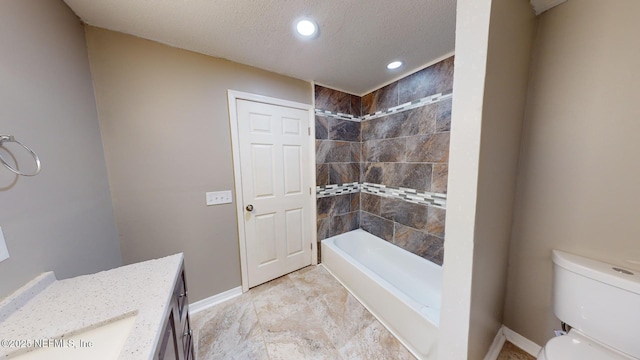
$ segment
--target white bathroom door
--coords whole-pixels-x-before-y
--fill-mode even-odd
[[[312,229],[311,184],[309,167],[310,153],[309,111],[305,110],[245,100],[236,99],[241,174],[242,196],[244,211],[244,229],[248,287],[253,287],[311,264]]]

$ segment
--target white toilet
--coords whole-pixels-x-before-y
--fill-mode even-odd
[[[554,267],[553,307],[556,317],[572,327],[567,335],[556,337],[547,342],[538,354],[537,359],[550,360],[577,360],[640,359],[640,272],[623,269],[609,264],[554,250],[552,255]]]

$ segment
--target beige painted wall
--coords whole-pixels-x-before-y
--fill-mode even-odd
[[[551,307],[552,274],[551,249],[558,249],[640,270],[640,265],[630,263],[625,260],[640,260],[640,224],[638,220],[640,172],[640,140],[640,108],[637,103],[640,92],[640,48],[637,44],[637,35],[640,31],[640,2],[633,0],[600,1],[596,0],[569,1],[541,15],[535,45],[518,184],[517,199],[510,255],[510,267],[505,318],[506,325],[541,345],[552,336],[551,329],[559,327],[559,322],[553,315]]]
[[[530,60],[536,22],[535,15],[529,2],[525,0],[492,0],[487,66],[483,108],[477,207],[473,262],[473,279],[471,305],[469,344],[469,359],[480,359],[484,357],[503,321],[510,239],[517,180],[518,156],[521,143],[522,126],[524,119]]]
[[[130,263],[184,251],[192,303],[241,285],[237,227],[234,204],[205,206],[205,191],[230,190],[234,188],[227,95],[230,89],[312,104],[312,87],[310,83],[278,75],[254,68],[170,47],[146,40],[94,27],[86,27],[89,51],[110,183],[124,263]]]
[[[507,274],[509,241],[516,184],[516,175],[522,123],[524,118],[530,53],[535,27],[535,17],[528,1],[520,0],[458,1],[452,133],[450,156],[448,212],[446,229],[443,302],[439,348],[439,359],[483,359],[502,323]]]
[[[42,272],[54,270],[59,279],[104,270],[121,265],[121,261],[92,85],[83,27],[71,10],[60,0],[0,1],[0,134],[11,134],[35,150],[41,157],[43,169],[39,175],[31,178],[15,176],[0,165],[0,222],[11,258],[0,263],[0,299]],[[35,167],[32,159],[13,144],[6,144],[23,170],[31,170]],[[5,150],[0,149],[0,154],[12,161]]]

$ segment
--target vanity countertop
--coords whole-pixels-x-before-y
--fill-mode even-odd
[[[56,280],[53,272],[45,273],[37,277],[0,302],[0,340],[4,341],[0,349],[0,358],[8,358],[19,348],[9,346],[6,340],[26,342],[43,339],[56,339],[62,336],[71,336],[90,329],[133,314],[137,315],[132,329],[123,346],[118,359],[152,359],[171,301],[172,290],[181,270],[183,259],[183,253],[121,267],[110,270],[63,280]]]

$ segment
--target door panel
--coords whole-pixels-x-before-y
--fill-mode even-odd
[[[285,135],[301,135],[301,123],[300,119],[291,118],[287,118],[285,117],[282,119],[283,123],[283,129],[282,133]]]
[[[256,243],[258,247],[258,262],[259,266],[272,262],[277,260],[277,241],[275,213],[268,213],[266,214],[258,215],[255,219],[255,227],[257,234],[261,234],[257,238]]]
[[[275,175],[274,170],[275,162],[273,145],[267,144],[251,144],[252,152],[251,158],[253,171],[252,183],[254,188],[254,194],[256,198],[267,197],[271,197],[275,196]]]
[[[286,227],[287,231],[286,235],[287,243],[287,256],[295,255],[303,251],[304,251],[303,238],[304,224],[303,209],[292,209],[286,211]]]
[[[309,111],[243,100],[236,100],[237,108],[243,206],[253,205],[253,210],[246,210],[243,218],[244,224],[249,287],[255,286],[303,267],[311,263],[311,238],[315,227],[312,223],[310,199],[311,178],[307,167],[310,160],[310,141],[307,129],[309,125]]]
[[[301,147],[299,146],[287,146],[283,146],[284,180],[285,195],[298,195],[302,193],[302,174],[303,172],[301,160],[302,160]]]
[[[251,129],[252,133],[272,133],[272,122],[271,124],[272,117],[268,114],[250,113],[250,119]]]

